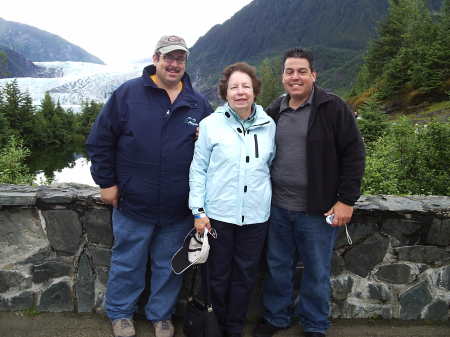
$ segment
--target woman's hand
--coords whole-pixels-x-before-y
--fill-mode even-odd
[[[211,227],[209,219],[206,215],[200,218],[195,218],[194,225],[195,228],[198,233],[203,234],[204,232],[205,226],[209,231],[211,228]]]

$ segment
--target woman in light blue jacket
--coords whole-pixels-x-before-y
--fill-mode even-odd
[[[227,102],[218,108],[215,112],[200,122],[199,138],[196,142],[193,160],[190,169],[190,184],[189,205],[195,217],[195,226],[198,232],[203,232],[205,227],[216,229],[218,236],[216,240],[210,240],[211,250],[208,258],[212,303],[225,337],[240,337],[243,329],[251,291],[255,283],[258,265],[265,240],[270,209],[271,197],[270,166],[275,154],[275,124],[259,105],[255,105],[255,97],[259,94],[261,83],[256,76],[255,68],[245,63],[236,63],[225,68],[219,84],[219,94]]]

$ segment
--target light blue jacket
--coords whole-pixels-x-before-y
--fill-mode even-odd
[[[215,112],[201,121],[199,127],[199,137],[195,145],[194,156],[190,167],[189,186],[190,184],[189,206],[194,212],[198,208],[204,208],[207,216],[213,219],[238,225],[266,222],[270,214],[271,194],[270,166],[275,154],[275,123],[264,111],[261,106],[255,105],[256,111],[251,123],[245,121],[245,126],[226,104],[217,108]]]

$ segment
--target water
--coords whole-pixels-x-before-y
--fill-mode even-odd
[[[40,151],[33,152],[27,163],[31,170],[35,175],[34,183],[38,184],[61,183],[65,183],[70,182],[95,186],[95,184],[90,174],[90,162],[87,157],[83,144],[75,144],[62,147],[53,147]]]
[[[39,185],[47,183],[51,181],[53,183],[62,183],[71,182],[88,185],[95,186],[96,185],[92,178],[90,173],[90,169],[91,163],[87,158],[83,157],[79,157],[73,161],[73,165],[70,167],[66,167],[62,169],[57,170],[53,172],[53,176],[50,180],[46,175],[45,172],[41,171],[36,174],[34,182]]]

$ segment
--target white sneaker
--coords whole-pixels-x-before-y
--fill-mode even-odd
[[[127,318],[123,318],[121,319],[117,319],[113,321],[112,320],[112,325],[113,333],[114,337],[135,337],[135,331],[134,324],[132,320]]]
[[[155,330],[155,337],[173,337],[174,335],[174,327],[171,321],[169,320],[164,320],[160,321],[157,321],[153,323]]]

